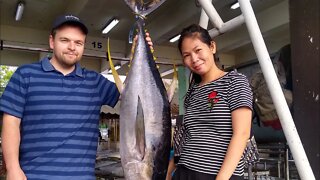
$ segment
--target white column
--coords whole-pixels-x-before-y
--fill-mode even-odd
[[[211,1],[212,0],[198,0],[198,1],[201,5],[203,9],[206,13],[208,16],[210,20],[216,28],[220,29],[223,24],[223,22],[221,18],[214,7]]]
[[[200,17],[199,24],[202,28],[207,29],[208,25],[209,19],[208,15],[206,14],[204,9],[202,8]],[[209,1],[212,2],[212,0]]]
[[[279,82],[274,69],[268,52],[260,30],[251,5],[249,0],[239,0],[241,10],[244,16],[248,31],[254,47],[256,53],[265,79],[278,115],[286,138],[294,159],[301,179],[304,180],[316,180],[312,170],[308,160],[301,141],[294,123]]]

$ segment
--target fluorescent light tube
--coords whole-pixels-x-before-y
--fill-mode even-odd
[[[121,66],[120,65],[116,65],[115,68],[115,70],[117,70],[121,68]],[[109,71],[108,72],[108,73],[112,73],[111,67]]]
[[[234,3],[233,6],[232,4],[230,8],[232,9],[236,9],[240,7],[239,2]],[[250,1],[252,0],[248,0]]]
[[[115,26],[119,23],[119,20],[118,19],[114,19],[110,21],[107,26],[103,29],[102,34],[106,34]]]
[[[181,35],[179,35],[181,34],[177,35],[169,40],[169,42],[173,43],[178,40],[179,40],[179,39]]]
[[[240,7],[239,2],[235,3],[229,8],[233,9],[236,9]]]
[[[17,6],[15,17],[16,22],[17,21],[21,20],[24,9],[24,3],[20,2],[19,2]]]
[[[159,75],[162,77],[166,76],[173,73],[174,73],[174,69],[170,69],[170,70],[164,72]],[[178,69],[177,68],[177,70],[178,70]]]

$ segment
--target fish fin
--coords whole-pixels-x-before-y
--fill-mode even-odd
[[[107,55],[109,60],[110,68],[111,68],[113,77],[114,77],[115,83],[117,87],[119,92],[122,93],[123,89],[124,89],[124,85],[119,76],[119,75],[116,70],[113,63],[111,58],[110,47],[109,39],[108,37],[107,46]]]
[[[131,51],[130,60],[130,64],[131,64],[134,54],[134,52],[136,45],[136,36],[132,43]]]
[[[170,86],[167,91],[168,98],[169,102],[171,102],[173,98],[174,93],[177,86],[178,80],[177,73],[177,69],[175,65],[174,66],[173,70],[174,69],[172,82],[171,82]]]
[[[151,0],[147,1],[143,0],[125,0],[126,4],[130,7],[132,11],[139,15],[146,16],[152,12],[165,2],[167,0]]]
[[[144,158],[145,152],[145,132],[144,119],[144,115],[141,100],[139,96],[138,97],[137,111],[136,122],[136,129],[135,127],[136,133],[135,131],[136,137],[136,148],[139,153],[141,160]]]

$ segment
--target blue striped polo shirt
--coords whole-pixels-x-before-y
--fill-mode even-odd
[[[0,110],[8,114],[21,118],[21,125],[20,164],[28,179],[35,180],[46,180],[71,179],[82,180],[95,179],[94,171],[98,136],[98,128],[100,109],[102,105],[108,105],[114,107],[117,102],[119,97],[119,93],[114,83],[108,80],[98,73],[81,68],[77,63],[75,70],[66,76],[54,69],[48,58],[44,58],[40,62],[19,67],[13,75],[4,92],[0,100]]]

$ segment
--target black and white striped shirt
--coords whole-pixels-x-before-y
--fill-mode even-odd
[[[240,107],[248,107],[252,110],[252,93],[247,79],[244,75],[240,74],[235,71],[231,71],[222,77],[212,82],[202,86],[195,84],[187,93],[185,104],[186,111],[184,119],[184,124],[186,131],[186,142],[183,148],[179,162],[179,164],[184,166],[192,170],[209,174],[217,174],[219,171],[222,164],[229,144],[233,133],[232,127],[231,112]],[[242,159],[238,165],[233,174],[234,175],[242,176],[244,165]]]

